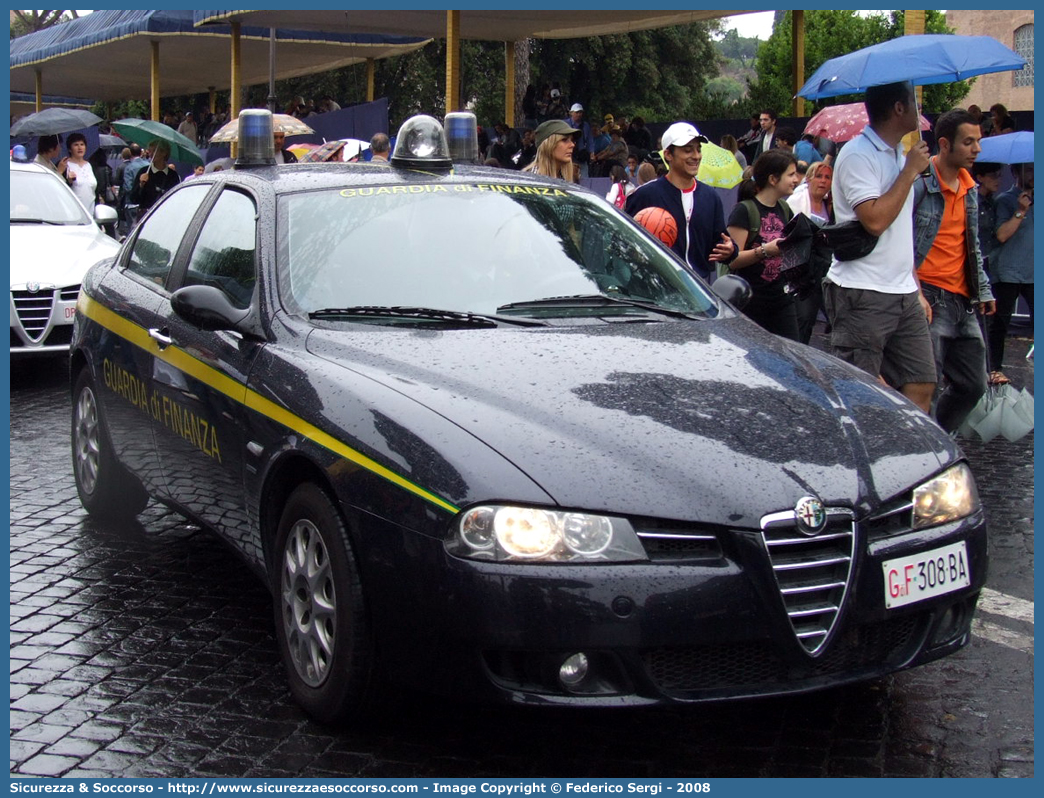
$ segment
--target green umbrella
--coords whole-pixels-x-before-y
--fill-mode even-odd
[[[112,127],[127,141],[146,147],[153,141],[159,139],[169,144],[171,149],[170,160],[181,163],[187,162],[202,165],[203,157],[193,142],[186,137],[161,122],[134,118],[126,118],[112,123]]]
[[[712,186],[723,188],[731,188],[741,183],[743,170],[732,152],[717,145],[708,142],[701,145],[701,152],[702,156],[697,176],[698,180]]]

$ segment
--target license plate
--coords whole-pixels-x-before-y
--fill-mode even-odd
[[[917,554],[885,561],[883,565],[886,608],[894,608],[914,603],[970,586],[970,574],[965,541]]]

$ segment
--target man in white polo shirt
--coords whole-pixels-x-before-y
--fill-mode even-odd
[[[882,371],[888,374],[892,385],[928,413],[937,378],[929,327],[931,309],[921,293],[914,266],[912,187],[929,162],[927,145],[921,140],[904,156],[900,142],[904,136],[918,128],[918,113],[912,84],[906,82],[868,88],[865,101],[870,124],[842,148],[835,165],[832,190],[837,223],[858,220],[868,232],[879,237],[871,253],[851,261],[834,258],[824,285],[825,308],[832,327],[830,341],[835,355],[881,379]]]

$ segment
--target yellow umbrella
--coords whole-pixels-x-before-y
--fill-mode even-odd
[[[273,132],[281,132],[288,136],[310,134],[315,131],[309,126],[292,115],[277,113],[273,115]],[[212,143],[233,142],[238,140],[238,131],[239,121],[237,117],[224,125],[208,140]]]
[[[723,188],[731,188],[739,184],[742,180],[742,168],[732,152],[726,149],[708,142],[701,146],[702,158],[696,179],[711,186]]]

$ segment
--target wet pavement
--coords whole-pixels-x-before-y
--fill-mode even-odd
[[[273,639],[270,595],[223,543],[153,502],[133,526],[109,527],[88,519],[77,498],[70,465],[67,360],[13,365],[11,379],[11,775],[21,776],[118,777],[316,777],[765,776],[905,776],[1028,777],[1033,776],[1033,440],[961,441],[976,475],[991,530],[990,600],[980,607],[973,644],[951,658],[863,685],[802,696],[672,710],[572,713],[481,707],[404,694],[364,728],[328,728],[309,721],[289,697]],[[1028,341],[1013,339],[1003,368],[1018,386],[1032,385],[1032,362],[1024,359]]]

